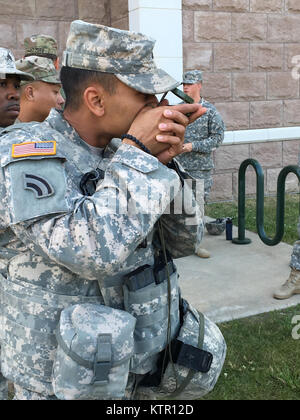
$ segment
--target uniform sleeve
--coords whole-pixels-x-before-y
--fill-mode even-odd
[[[178,163],[176,163],[176,171],[178,172],[183,185],[181,190],[177,194],[174,199],[170,204],[161,218],[166,246],[173,258],[178,258],[194,254],[196,244],[200,243],[202,239],[204,231],[204,216],[200,207],[196,200],[192,190],[192,183],[193,181]]]
[[[39,216],[35,213],[34,218],[12,221],[11,227],[20,240],[37,254],[45,256],[74,272],[84,276],[88,279],[115,274],[153,228],[156,222],[182,187],[177,173],[163,165],[154,157],[148,155],[136,148],[128,145],[122,145],[116,153],[105,173],[104,179],[98,186],[94,196],[88,197],[75,193],[71,183],[65,180],[61,173],[61,166],[56,175],[52,164],[52,180],[64,185],[66,197],[59,203],[50,200],[55,198],[55,194],[44,199],[49,199],[48,210],[43,208]],[[8,193],[13,189],[14,179],[8,175],[7,167],[4,177]],[[39,204],[44,198],[38,198],[31,190],[31,199],[26,204],[32,208]],[[47,159],[35,162],[37,174],[38,168],[47,166]],[[10,195],[9,207],[14,212],[14,198]],[[15,188],[14,194],[18,193]]]
[[[220,146],[224,139],[224,134],[225,126],[221,116],[218,111],[209,109],[208,126],[208,138],[200,140],[196,140],[192,142],[192,151],[197,152],[204,153],[208,154],[212,152],[212,150]],[[201,117],[198,122],[201,123]]]

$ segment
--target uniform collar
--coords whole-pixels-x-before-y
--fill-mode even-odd
[[[93,170],[99,167],[101,162],[104,158],[93,153],[92,153],[90,148],[88,144],[81,138],[77,132],[66,120],[63,115],[63,112],[55,109],[52,109],[49,115],[45,121],[50,126],[55,130],[62,134],[65,139],[67,140],[64,146],[72,149],[72,159],[81,172],[85,173]],[[70,142],[74,143],[74,148],[70,143]]]

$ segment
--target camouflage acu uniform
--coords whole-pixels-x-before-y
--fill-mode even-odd
[[[55,61],[58,57],[58,48],[57,41],[52,37],[47,35],[39,34],[37,35],[33,35],[30,37],[25,38],[24,43],[25,52],[24,57],[26,58],[31,56],[35,56],[44,57]],[[65,93],[61,87],[61,95],[65,100]]]
[[[1,373],[1,360],[0,363],[0,400],[7,400],[8,394],[7,384],[7,380],[5,379]],[[0,307],[0,353],[1,351],[1,339],[2,321],[2,304]],[[3,129],[4,128],[0,127],[0,134]],[[1,291],[0,293],[0,298],[1,296]],[[0,300],[0,305],[1,303],[1,298]]]
[[[127,144],[122,144],[113,155],[109,146],[101,156],[92,153],[89,146],[56,110],[52,110],[45,123],[31,123],[8,127],[2,134],[0,142],[1,169],[0,174],[0,228],[2,235],[0,255],[3,269],[0,281],[0,288],[3,299],[3,327],[1,363],[4,375],[16,385],[16,399],[53,399],[52,370],[57,343],[54,335],[62,309],[77,303],[100,303],[118,309],[124,309],[123,285],[124,275],[145,264],[153,266],[155,250],[152,243],[156,222],[160,219],[164,230],[167,249],[175,258],[193,254],[195,243],[203,234],[202,216],[189,189],[185,190],[191,199],[186,211],[195,213],[193,225],[184,210],[180,215],[165,211],[174,198],[180,193],[182,185],[177,172],[160,163],[155,157]],[[109,61],[104,55],[101,69],[120,71],[116,76],[129,85],[154,93],[179,84],[163,72],[157,71],[152,64],[153,42],[141,35],[121,31],[77,21],[72,23],[64,64],[99,70],[100,62],[87,53],[96,47],[89,39],[97,38],[98,52],[116,54],[113,44],[119,41],[124,60],[117,56]],[[103,175],[103,180],[98,182],[95,193],[89,197],[83,194],[80,184],[84,175],[96,170]],[[141,366],[144,373],[154,368],[156,357],[152,356]],[[79,45],[80,31],[89,36],[83,45]],[[129,377],[129,388],[134,382],[132,373]],[[131,62],[134,74],[127,74]],[[144,59],[132,61],[129,56]],[[128,45],[128,35],[132,41]],[[114,67],[110,63],[115,59]]]
[[[18,76],[22,80],[31,80],[34,78],[29,74],[25,73],[17,69],[15,63],[15,59],[11,51],[5,48],[0,48],[0,79],[6,79],[7,75],[14,75]],[[0,369],[0,400],[4,400],[7,399],[7,382],[2,375]],[[1,291],[0,293],[0,345],[1,345],[2,333],[2,306]],[[0,242],[1,244],[5,243],[5,238],[0,234]],[[0,127],[0,133],[4,128]],[[0,265],[0,271],[2,268]],[[0,347],[1,352],[1,346]]]
[[[181,187],[176,173],[160,164],[156,159],[133,147],[125,144],[120,147],[111,161],[92,156],[88,147],[57,111],[53,111],[45,123],[7,129],[1,139],[1,156],[5,168],[1,177],[2,217],[2,232],[8,235],[7,245],[2,247],[3,254],[14,255],[9,261],[6,272],[1,278],[1,289],[6,302],[3,319],[4,335],[3,339],[2,368],[5,376],[15,383],[34,392],[52,395],[51,377],[53,355],[55,348],[54,332],[62,305],[69,305],[81,302],[104,303],[111,307],[123,309],[122,277],[145,263],[153,266],[153,252],[151,240],[145,248],[137,248],[143,239],[150,234],[160,214],[111,214],[110,203],[121,205],[126,196],[119,184],[128,184],[129,191],[133,187],[134,206],[141,209],[145,206],[145,191],[151,186],[153,197],[157,197],[157,208],[165,209],[174,197],[168,189],[173,183],[175,194]],[[167,246],[175,258],[192,253],[197,236],[201,235],[202,221],[198,214],[199,231],[195,225],[186,226],[184,215],[163,215],[162,219],[165,227]],[[57,151],[53,158],[13,160],[11,150],[16,138],[19,143],[31,141],[57,141]],[[107,165],[106,175],[93,197],[83,197],[79,189],[79,181],[83,174],[97,168],[105,170]],[[44,184],[53,189],[54,194],[48,197],[37,199],[33,191],[26,190],[22,180],[21,185],[17,181],[24,173],[30,177],[38,176]],[[25,309],[20,313],[16,306],[17,302]],[[34,338],[39,341],[39,346],[32,343]],[[140,192],[136,191],[136,185],[140,185]],[[178,236],[182,241],[175,241]]]
[[[214,105],[203,99],[201,99],[200,103],[203,107],[207,108],[207,112],[203,116],[187,127],[185,134],[185,143],[192,143],[192,151],[184,153],[177,157],[178,160],[186,171],[195,179],[203,179],[204,181],[205,201],[207,201],[213,183],[212,174],[213,165],[212,152],[215,148],[219,147],[223,141],[225,126],[221,116]],[[192,84],[202,80],[202,76],[200,80],[194,76],[202,73],[199,71],[190,71],[185,73],[183,80],[183,83]]]
[[[300,271],[300,216],[299,218],[297,228],[299,241],[296,241],[294,244],[292,254],[291,256],[290,267],[293,269]],[[300,155],[299,153],[298,162],[298,166],[300,166]]]

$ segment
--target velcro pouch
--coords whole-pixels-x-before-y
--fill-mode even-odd
[[[134,342],[133,335],[136,319],[127,312],[96,304],[78,304],[67,308],[62,311],[56,335],[58,346],[53,369],[53,378],[52,382],[55,395],[60,399],[65,400],[96,399],[94,400],[123,399],[129,372],[129,365],[134,349]]]

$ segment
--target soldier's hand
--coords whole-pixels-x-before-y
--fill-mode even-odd
[[[189,119],[184,114],[170,106],[163,106],[152,108],[145,106],[139,113],[133,122],[128,132],[142,142],[150,151],[153,155],[158,157],[160,153],[172,147],[171,155],[176,149],[176,155],[182,152],[182,145],[184,137],[185,128],[189,121]],[[130,140],[125,139],[122,141],[137,146]]]
[[[193,148],[193,147],[192,143],[185,143],[182,148],[182,153],[185,153],[192,152]]]
[[[136,117],[131,126],[128,132],[142,142],[150,151],[154,155],[164,164],[168,163],[174,157],[183,152],[182,148],[184,140],[185,129],[188,124],[194,121],[205,113],[206,109],[199,104],[181,104],[173,106],[164,106],[154,107],[145,106]],[[135,143],[130,140],[126,139],[122,141],[138,147]],[[190,114],[189,118],[184,114]]]
[[[171,107],[185,114],[190,114],[188,118],[189,118],[189,120],[188,124],[192,123],[193,122],[207,112],[207,108],[206,108],[201,105],[197,103],[193,104],[178,104]]]

